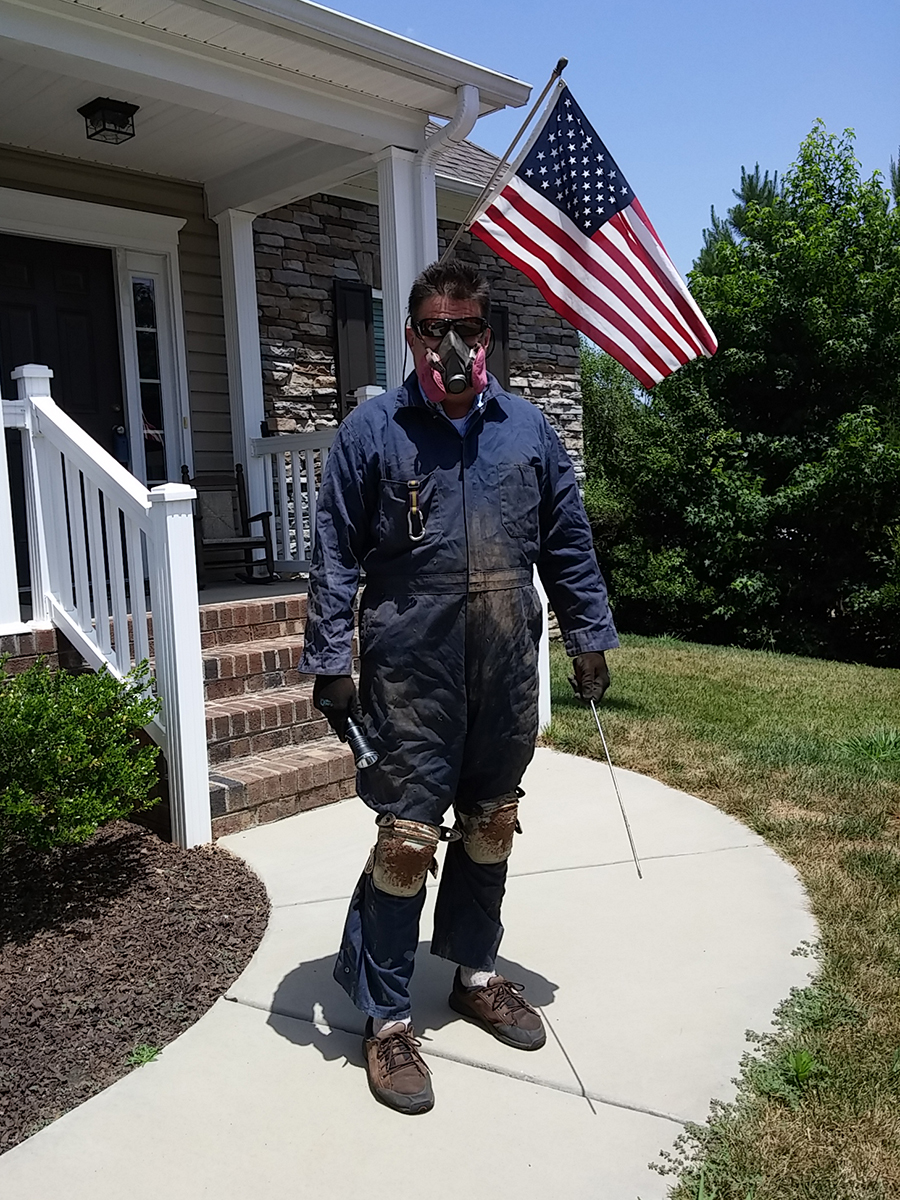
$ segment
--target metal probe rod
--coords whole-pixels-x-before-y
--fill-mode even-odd
[[[626,829],[637,872],[639,879],[643,878],[640,864],[628,818],[615,776],[607,744],[597,712],[595,701],[591,700],[590,705],[601,738],[614,788]]]

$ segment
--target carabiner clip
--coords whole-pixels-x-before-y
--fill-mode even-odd
[[[424,522],[418,504],[418,494],[419,484],[417,480],[409,480],[407,485],[409,494],[408,525],[410,540],[414,542],[419,542],[424,539],[425,533]]]

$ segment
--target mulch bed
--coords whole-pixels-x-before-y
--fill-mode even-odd
[[[128,1061],[136,1046],[162,1047],[186,1030],[223,994],[245,966],[264,933],[269,907],[263,883],[238,858],[215,846],[183,851],[138,826],[121,820],[101,830],[83,846],[41,854],[18,850],[0,854],[0,1154],[135,1068]]]

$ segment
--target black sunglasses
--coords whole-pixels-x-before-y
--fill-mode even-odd
[[[474,338],[482,334],[488,327],[488,321],[480,316],[455,319],[424,319],[413,323],[413,327],[420,336],[438,339],[443,339],[452,328],[463,339]]]

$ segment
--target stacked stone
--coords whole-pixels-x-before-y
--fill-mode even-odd
[[[274,211],[254,222],[261,348],[267,419],[270,432],[304,432],[338,425],[338,398],[335,365],[335,332],[333,286],[335,279],[361,282],[380,288],[378,212],[375,206],[318,195]]]
[[[352,280],[380,288],[378,209],[373,205],[318,195],[267,214],[254,222],[260,326],[267,419],[271,432],[295,432],[336,426],[338,420],[333,283],[335,279]],[[456,247],[457,256],[476,265],[490,279],[494,301],[509,311],[510,389],[539,405],[557,430],[575,466],[580,481],[584,476],[578,333],[557,316],[523,274],[497,257],[481,240],[465,234]],[[441,252],[455,231],[456,226],[441,221],[439,235]]]

